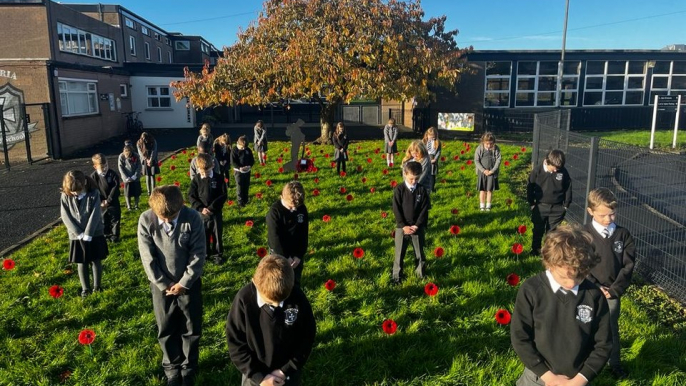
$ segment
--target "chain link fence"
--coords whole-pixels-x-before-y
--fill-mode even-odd
[[[593,188],[604,187],[611,189],[618,198],[617,223],[627,228],[635,239],[637,250],[636,272],[645,280],[661,287],[672,297],[686,303],[686,218],[686,157],[682,155],[649,150],[644,148],[587,136],[569,131],[569,109],[535,115],[534,121],[534,139],[532,161],[536,165],[541,163],[548,151],[557,148],[566,153],[566,167],[572,179],[573,193],[573,202],[568,211],[566,219],[583,225],[591,219],[586,210],[586,199],[588,194]]]

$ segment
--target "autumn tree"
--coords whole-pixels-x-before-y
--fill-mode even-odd
[[[263,105],[285,99],[311,98],[321,107],[321,143],[327,143],[334,113],[340,104],[348,103],[355,98],[405,100],[415,97],[426,101],[434,97],[430,86],[441,86],[452,89],[465,68],[464,49],[458,48],[455,39],[458,31],[445,31],[445,16],[423,20],[425,16],[419,0],[402,1],[390,0],[267,0],[258,18],[243,32],[239,32],[238,41],[230,47],[224,47],[224,55],[211,70],[207,65],[200,74],[185,71],[185,80],[173,83],[176,99],[187,98],[194,107],[201,108],[222,104],[234,105],[238,104]]]

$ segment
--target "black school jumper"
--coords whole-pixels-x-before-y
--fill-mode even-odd
[[[201,214],[205,227],[206,251],[209,256],[213,245],[215,249],[216,254],[223,255],[223,244],[222,235],[223,223],[222,214],[223,206],[227,199],[227,190],[224,178],[221,174],[212,172],[212,177],[202,178],[199,173],[192,179],[188,194],[189,200],[192,208],[199,212],[206,208],[213,213],[206,216]],[[211,244],[210,240],[210,235],[213,239]]]
[[[533,225],[532,234],[532,252],[536,254],[540,253],[541,246],[543,235],[547,232],[553,230],[561,223],[572,200],[572,182],[567,170],[563,167],[558,170],[554,173],[550,173],[545,170],[543,164],[533,169],[530,174],[527,186],[527,200],[530,206],[533,206],[532,213],[532,221]]]
[[[280,200],[273,204],[266,216],[266,220],[268,235],[268,244],[272,253],[288,258],[297,257],[301,260],[299,265],[294,268],[296,286],[300,285],[304,262],[308,247],[309,227],[309,219],[307,207],[305,205],[301,205],[292,212],[283,205]]]
[[[108,169],[104,176],[95,171],[91,174],[91,178],[95,181],[99,191],[101,202],[107,202],[108,205],[106,209],[102,211],[102,215],[104,226],[104,233],[105,237],[115,242],[119,240],[120,234],[121,208],[119,200],[120,192],[120,179],[114,170]]]
[[[250,169],[246,172],[237,171],[242,167],[254,165],[254,159],[252,151],[247,146],[243,149],[238,149],[237,146],[232,149],[231,156],[231,164],[234,169],[234,175],[236,183],[237,197],[238,204],[241,206],[247,205],[249,199],[250,173]]]
[[[539,377],[549,371],[572,378],[581,373],[590,382],[600,373],[608,358],[612,344],[610,331],[608,306],[604,296],[597,286],[587,280],[580,283],[577,295],[568,290],[566,294],[553,293],[549,278],[543,272],[526,280],[518,291],[510,328],[512,346],[526,368]]]
[[[242,288],[235,297],[228,315],[226,326],[226,332],[231,360],[245,378],[243,385],[259,385],[268,374],[277,369],[283,371],[289,379],[285,384],[288,386],[299,385],[301,372],[311,352],[316,332],[316,322],[309,302],[299,287],[294,287],[289,297],[283,301],[283,306],[272,310],[266,305],[260,308],[257,303],[257,291],[254,284],[250,283]]]
[[[423,186],[417,183],[412,193],[404,182],[394,188],[393,203],[393,211],[396,219],[395,240],[395,250],[392,276],[394,281],[399,282],[403,277],[403,273],[404,259],[409,240],[412,242],[415,255],[415,273],[420,278],[424,276],[425,256],[424,252],[425,232],[428,220],[428,214],[430,203],[429,195]],[[402,228],[405,226],[411,226],[415,225],[419,228],[413,235],[405,235]]]

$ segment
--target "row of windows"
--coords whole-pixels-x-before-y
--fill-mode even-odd
[[[655,95],[686,95],[686,61],[586,61],[582,106],[603,105],[643,105],[646,82],[647,68],[653,67],[650,101],[651,105]],[[517,63],[515,95],[514,103],[515,107],[530,107],[555,106],[558,81],[558,62],[550,61],[522,61]],[[487,62],[486,69],[484,107],[510,107],[510,85],[512,69],[512,62]],[[577,106],[581,61],[569,61],[564,63],[560,97],[562,106]]]
[[[75,28],[61,23],[57,23],[57,31],[60,51],[83,55],[116,62],[116,52],[115,41],[110,39]]]
[[[129,51],[132,56],[137,56],[136,41],[135,36],[129,36]],[[144,42],[144,51],[145,59],[151,60],[150,42]],[[163,63],[163,56],[161,47],[156,47],[157,53],[157,58],[156,58],[159,63]],[[168,62],[171,63],[173,62],[172,54],[171,51],[167,51]]]
[[[159,33],[151,29],[144,25],[140,24],[140,29],[141,33],[147,36],[154,37],[158,41],[162,41],[162,35]],[[136,30],[137,28],[137,23],[133,20],[129,18],[125,18],[125,25],[129,28]],[[168,37],[164,37],[165,44],[171,47],[171,41]]]

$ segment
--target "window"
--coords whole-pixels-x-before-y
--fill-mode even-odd
[[[509,107],[510,86],[511,62],[507,61],[508,62],[486,62],[486,80],[484,98],[484,107]]]
[[[161,63],[162,63],[162,51],[160,47],[157,47],[157,54],[158,62]]]
[[[125,25],[130,28],[135,30],[136,28],[135,24],[132,19],[126,18],[125,19]]]
[[[201,48],[202,52],[208,54],[210,53],[210,49],[209,45],[203,42],[202,44],[201,42]]]
[[[176,50],[185,51],[191,50],[190,49],[190,41],[184,40],[180,41],[175,41],[175,46],[174,46]]]
[[[85,115],[96,114],[99,112],[98,108],[97,83],[89,80],[58,80],[62,117]]]
[[[171,108],[171,100],[170,91],[168,86],[147,86],[147,107],[152,109],[159,108]]]
[[[517,63],[517,84],[515,102],[515,107],[547,107],[556,105],[556,99],[558,80],[558,61],[522,61]],[[575,106],[578,87],[578,82],[580,63],[579,61],[569,61],[563,63],[563,71],[561,95],[561,106]]]
[[[124,98],[128,97],[128,85],[126,84],[120,84],[120,97]]]
[[[129,36],[130,54],[132,56],[136,56],[136,44],[135,37],[133,36]]]
[[[145,35],[150,36],[150,32],[147,27],[141,25],[141,33],[143,33]]]
[[[162,40],[161,39],[160,34],[156,32],[154,34],[154,38],[158,41]]]
[[[111,61],[116,61],[116,53],[115,42],[110,39],[60,23],[57,26],[58,46],[60,51],[98,58]]]
[[[171,46],[171,42],[170,39],[165,37],[165,43],[169,46]]]
[[[172,54],[172,52],[170,51],[168,51],[168,60],[170,64],[173,63]]]
[[[144,42],[145,54],[145,58],[148,60],[152,59],[151,58],[150,50],[150,46],[148,42]]]
[[[653,69],[652,83],[649,104],[654,104],[655,95],[682,95],[686,96],[686,61],[657,61]]]
[[[643,101],[645,85],[645,77],[646,61],[588,61],[586,67],[586,74],[583,106],[602,105],[642,105]]]

